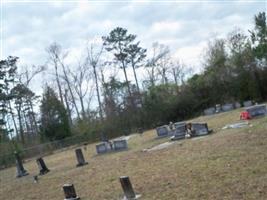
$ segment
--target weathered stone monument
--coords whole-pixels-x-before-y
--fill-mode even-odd
[[[80,197],[77,196],[75,189],[73,184],[64,184],[63,186],[64,196],[65,196],[64,200],[80,200]]]
[[[43,175],[49,172],[50,171],[47,167],[43,159],[41,157],[36,160],[39,170],[39,175]]]
[[[79,148],[80,149],[76,149],[75,152],[78,163],[76,166],[77,167],[84,166],[82,165],[87,165],[88,163],[87,161],[86,163],[81,149]]]
[[[250,100],[246,101],[244,101],[243,104],[244,107],[249,107],[253,105],[252,101]]]
[[[138,199],[141,195],[134,194],[136,193],[134,191],[132,185],[128,176],[122,176],[120,177],[120,181],[125,197],[124,195],[124,200],[131,200]]]
[[[263,105],[256,105],[246,108],[246,110],[249,114],[251,118],[257,117],[259,116],[263,116],[267,114],[266,105],[262,104]]]
[[[23,165],[22,161],[19,155],[19,153],[15,152],[14,153],[14,154],[16,162],[17,174],[16,176],[17,178],[25,176],[29,174],[24,168]]]
[[[128,148],[127,141],[125,140],[114,140],[113,142],[113,146],[114,150],[124,150]]]
[[[96,148],[97,154],[101,154],[109,152],[113,150],[113,147],[111,142],[103,142],[101,143],[96,145]]]
[[[201,136],[209,134],[209,131],[207,123],[192,123],[192,128],[195,132],[195,136]]]
[[[235,108],[237,109],[241,107],[241,104],[239,102],[235,102]]]
[[[176,122],[178,123],[174,123],[175,130],[173,132],[173,137],[172,135],[171,140],[176,140],[183,139],[185,138],[186,130],[186,123],[184,122]]]
[[[158,137],[165,137],[169,135],[169,127],[166,125],[162,125],[164,126],[157,127],[156,130]]]
[[[234,107],[232,103],[228,103],[223,105],[222,106],[222,111],[226,112],[229,111],[233,110],[234,108]]]
[[[204,115],[213,115],[215,112],[215,108],[213,107],[211,107],[204,110]]]

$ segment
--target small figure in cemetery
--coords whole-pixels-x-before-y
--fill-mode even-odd
[[[186,126],[186,133],[185,138],[190,138],[195,136],[195,131],[192,127],[192,123],[188,123]]]

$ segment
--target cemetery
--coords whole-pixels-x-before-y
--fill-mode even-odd
[[[0,194],[3,199],[12,199],[16,200],[27,199],[45,199],[55,200],[62,199],[90,199],[95,200],[104,199],[198,199],[201,193],[201,199],[220,199],[222,194],[228,199],[235,199],[238,193],[241,199],[265,199],[266,195],[264,187],[266,182],[263,176],[267,173],[266,168],[260,167],[266,165],[261,153],[266,151],[266,145],[261,145],[267,142],[266,131],[267,118],[263,117],[250,121],[251,126],[241,126],[239,119],[239,111],[231,112],[225,112],[212,118],[204,116],[189,120],[197,136],[206,135],[212,128],[215,133],[203,140],[182,140],[170,142],[168,137],[163,137],[155,140],[155,136],[160,130],[160,135],[170,135],[164,132],[168,127],[147,131],[141,136],[129,137],[127,141],[121,138],[105,143],[86,144],[87,149],[73,148],[47,156],[25,161],[17,152],[15,156],[17,165],[0,171],[0,181],[1,187]],[[187,122],[174,123],[175,130],[172,134],[183,135]],[[97,147],[99,151],[118,151],[118,153],[107,154],[103,156],[95,156]],[[259,105],[254,108],[256,111],[247,108],[251,113],[262,114],[263,106]],[[239,123],[237,129],[222,129],[226,124]],[[248,146],[258,146],[243,154],[244,149]],[[119,151],[125,147],[129,147],[128,151]],[[193,191],[185,186],[195,187]],[[253,185],[257,185],[258,189],[256,192]],[[247,176],[253,177],[247,180]],[[220,186],[220,192],[216,189]],[[195,178],[197,173],[199,178]]]

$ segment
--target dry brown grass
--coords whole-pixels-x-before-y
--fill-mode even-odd
[[[89,164],[80,168],[76,168],[76,159],[73,149],[47,156],[44,159],[51,172],[41,177],[39,184],[33,184],[32,175],[39,173],[35,161],[25,162],[25,168],[30,172],[29,176],[18,179],[15,178],[16,171],[15,167],[0,171],[0,199],[24,200],[56,200],[63,199],[62,184],[69,182],[74,183],[77,192],[82,199],[90,200],[119,199],[123,196],[118,177],[124,175],[130,176],[135,191],[142,194],[142,199],[152,200],[175,199],[256,199],[267,199],[267,117],[251,121],[252,127],[236,129],[220,130],[224,125],[238,120],[240,111],[236,111],[205,117],[200,117],[191,121],[207,121],[211,129],[215,129],[215,134],[195,140],[184,140],[181,144],[177,143],[165,149],[149,152],[141,152],[145,148],[149,148],[157,144],[167,141],[167,139],[155,139],[155,131],[148,131],[142,136],[137,135],[129,140],[129,150],[95,157],[95,145],[88,145],[84,155]]]

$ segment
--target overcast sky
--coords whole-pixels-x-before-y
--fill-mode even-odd
[[[253,16],[259,12],[267,10],[267,1],[237,1],[233,2],[227,1],[207,1],[203,2],[189,1],[177,2],[169,1],[165,2],[161,1],[156,2],[148,1],[143,2],[123,1],[116,1],[112,3],[99,1],[90,3],[83,1],[77,3],[71,2],[60,2],[44,1],[37,3],[18,1],[8,1],[2,0],[2,40],[1,59],[5,59],[8,55],[12,55],[20,57],[20,64],[36,65],[45,63],[47,56],[45,49],[48,45],[55,41],[59,43],[65,48],[71,51],[73,60],[80,54],[87,41],[93,38],[106,35],[114,28],[118,26],[124,27],[128,29],[130,33],[137,34],[138,38],[141,42],[141,46],[149,48],[153,42],[157,41],[169,46],[174,56],[180,59],[186,64],[190,66],[198,67],[202,57],[203,48],[207,45],[208,40],[215,37],[225,37],[227,33],[237,27],[246,31],[253,28]]]

